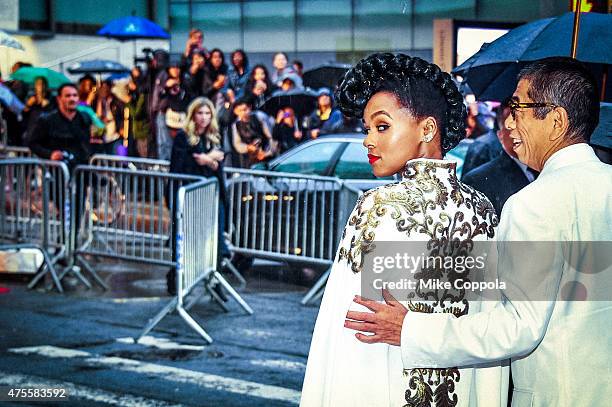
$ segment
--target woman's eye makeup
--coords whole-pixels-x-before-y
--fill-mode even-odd
[[[389,128],[390,126],[391,125],[383,124],[378,124],[373,127],[375,127],[377,132],[383,132]],[[362,130],[365,135],[369,134],[369,133],[371,129],[370,127],[366,127]]]

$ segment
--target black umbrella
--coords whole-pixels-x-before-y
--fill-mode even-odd
[[[516,86],[516,77],[521,68],[531,61],[546,57],[557,56],[570,56],[571,52],[574,13],[569,12],[559,17],[539,20],[517,27],[486,46],[452,71],[462,76],[479,100],[501,100],[512,94]],[[600,83],[612,60],[612,32],[609,28],[612,24],[612,15],[593,13],[582,14],[578,44],[577,59],[586,63]],[[606,90],[608,100],[612,95]]]
[[[275,116],[280,108],[291,107],[294,109],[296,116],[301,117],[310,114],[315,109],[316,105],[317,93],[309,89],[295,89],[288,91],[276,91],[266,100],[260,110],[262,110],[271,116]]]
[[[323,87],[331,88],[332,92],[338,83],[338,82],[351,67],[351,65],[338,63],[328,63],[312,69],[305,71],[303,77],[304,86],[317,89]]]
[[[94,60],[90,60],[78,62],[69,67],[68,70],[71,74],[102,73],[123,73],[131,71],[125,66],[113,61],[96,59]]]

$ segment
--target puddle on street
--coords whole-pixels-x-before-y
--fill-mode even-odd
[[[190,360],[198,357],[205,356],[211,358],[220,358],[224,356],[223,352],[215,351],[208,351],[204,352],[199,350],[181,349],[149,349],[137,351],[129,350],[124,350],[105,353],[105,356],[112,357],[117,357],[142,361],[162,360],[181,361]]]

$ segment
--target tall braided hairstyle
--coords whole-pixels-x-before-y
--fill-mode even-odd
[[[384,90],[395,95],[402,106],[407,109],[415,119],[420,120],[430,116],[435,118],[439,126],[442,153],[445,154],[459,143],[465,136],[465,122],[466,112],[462,96],[448,73],[442,72],[438,66],[417,57],[411,57],[405,54],[375,53],[361,60],[345,74],[336,92],[337,105],[346,116],[362,118],[365,107],[372,96]]]

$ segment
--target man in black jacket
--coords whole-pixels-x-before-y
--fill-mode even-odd
[[[90,156],[90,139],[92,135],[92,122],[90,118],[76,109],[79,101],[77,89],[74,84],[63,84],[58,90],[57,103],[58,109],[40,117],[31,132],[28,144],[33,153],[42,158],[66,162],[71,172],[77,164],[87,164]]]
[[[92,121],[86,114],[76,110],[79,100],[77,88],[74,84],[62,84],[58,90],[57,103],[58,109],[39,117],[31,132],[28,144],[33,153],[39,157],[56,161],[65,161],[71,176],[76,165],[87,164],[90,157],[90,140],[93,135]],[[81,197],[79,205],[75,206],[74,221],[79,224],[84,205],[84,195],[87,190],[87,186],[77,182],[77,196]],[[63,210],[59,191],[55,191],[51,197],[58,211]],[[61,183],[57,183],[57,189]],[[56,201],[54,197],[60,198]]]
[[[504,123],[510,112],[510,110],[505,104],[500,107],[497,117],[500,130],[497,131],[497,135],[504,151],[496,158],[466,173],[462,178],[462,182],[467,184],[484,193],[492,203],[497,214],[499,216],[505,203],[509,197],[517,192],[534,180],[537,173],[518,160],[512,146],[512,141],[509,130],[505,128]]]

